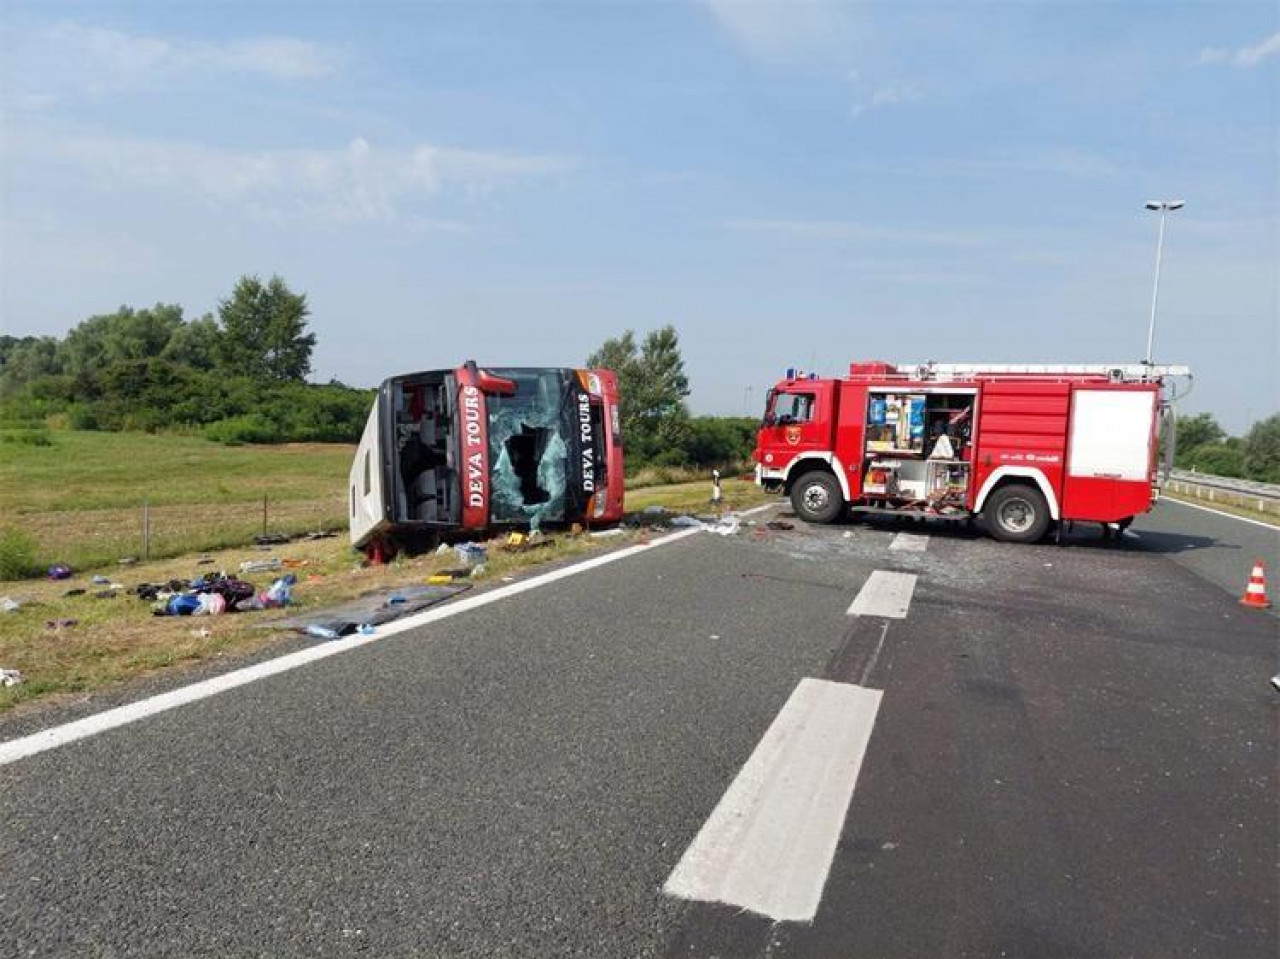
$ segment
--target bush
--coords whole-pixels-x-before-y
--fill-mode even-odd
[[[250,443],[269,444],[283,441],[278,427],[262,415],[254,413],[225,419],[207,425],[203,431],[205,437],[210,440],[228,445],[240,445]]]
[[[33,428],[32,427],[0,431],[0,441],[7,444],[24,445],[42,447],[50,447],[55,444],[48,430],[42,427]]]
[[[0,580],[12,580],[30,577],[39,574],[39,567],[36,560],[37,543],[30,535],[13,528],[0,529]]]
[[[1186,458],[1187,467],[1195,471],[1228,478],[1244,478],[1244,456],[1238,445],[1230,445],[1226,443],[1207,443],[1188,451]]]

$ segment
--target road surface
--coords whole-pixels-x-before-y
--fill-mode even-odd
[[[1233,519],[1185,517],[1165,503],[1118,545],[1078,535],[1066,546],[1015,547],[943,528],[862,525],[695,535],[247,685],[0,766],[0,956],[808,957],[1039,956],[1259,957],[1277,951],[1276,694],[1266,682],[1276,667],[1277,618],[1237,604],[1230,563],[1256,551]]]

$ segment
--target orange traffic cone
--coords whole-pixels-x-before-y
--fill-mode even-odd
[[[1256,608],[1269,608],[1272,604],[1266,599],[1265,568],[1264,563],[1260,559],[1255,561],[1244,595],[1240,601],[1244,605]]]

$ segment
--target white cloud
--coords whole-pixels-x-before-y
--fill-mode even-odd
[[[847,42],[862,34],[862,14],[854,4],[820,0],[701,0],[723,31],[741,48],[751,55],[766,60],[785,60],[800,56],[808,57],[816,50],[826,48],[846,49]]]
[[[1206,48],[1200,53],[1199,63],[1204,64],[1229,63],[1238,68],[1253,68],[1269,57],[1280,55],[1280,32],[1276,32],[1255,45],[1241,48],[1233,52],[1222,48]]]
[[[22,97],[49,99],[60,93],[99,95],[192,77],[244,75],[295,81],[321,78],[337,71],[342,58],[338,50],[295,37],[253,37],[219,42],[137,35],[73,22],[63,22],[28,35],[15,45],[9,72]]]
[[[919,101],[922,97],[922,93],[918,87],[911,83],[899,82],[872,84],[865,82],[856,71],[851,71],[848,78],[852,89],[852,101],[850,105],[850,115],[855,119],[872,110]]]
[[[568,172],[577,165],[570,157],[525,155],[420,144],[406,149],[377,149],[359,136],[342,148],[245,151],[180,142],[74,134],[30,133],[13,138],[13,152],[43,169],[55,164],[73,169],[78,177],[109,192],[127,188],[201,199],[212,204],[236,206],[264,219],[309,218],[331,221],[401,220],[412,231],[462,228],[456,221],[425,219],[414,206],[446,192],[481,196],[513,181]]]

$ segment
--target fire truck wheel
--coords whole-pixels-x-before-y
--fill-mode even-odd
[[[983,517],[992,536],[999,540],[1009,542],[1032,543],[1041,540],[1050,526],[1049,511],[1044,497],[1036,487],[1022,484],[1010,484],[1001,487],[991,494],[983,508]]]
[[[835,521],[843,510],[844,504],[842,492],[836,478],[829,473],[822,471],[811,471],[801,476],[793,485],[791,491],[791,501],[796,514],[806,522],[826,524]]]

